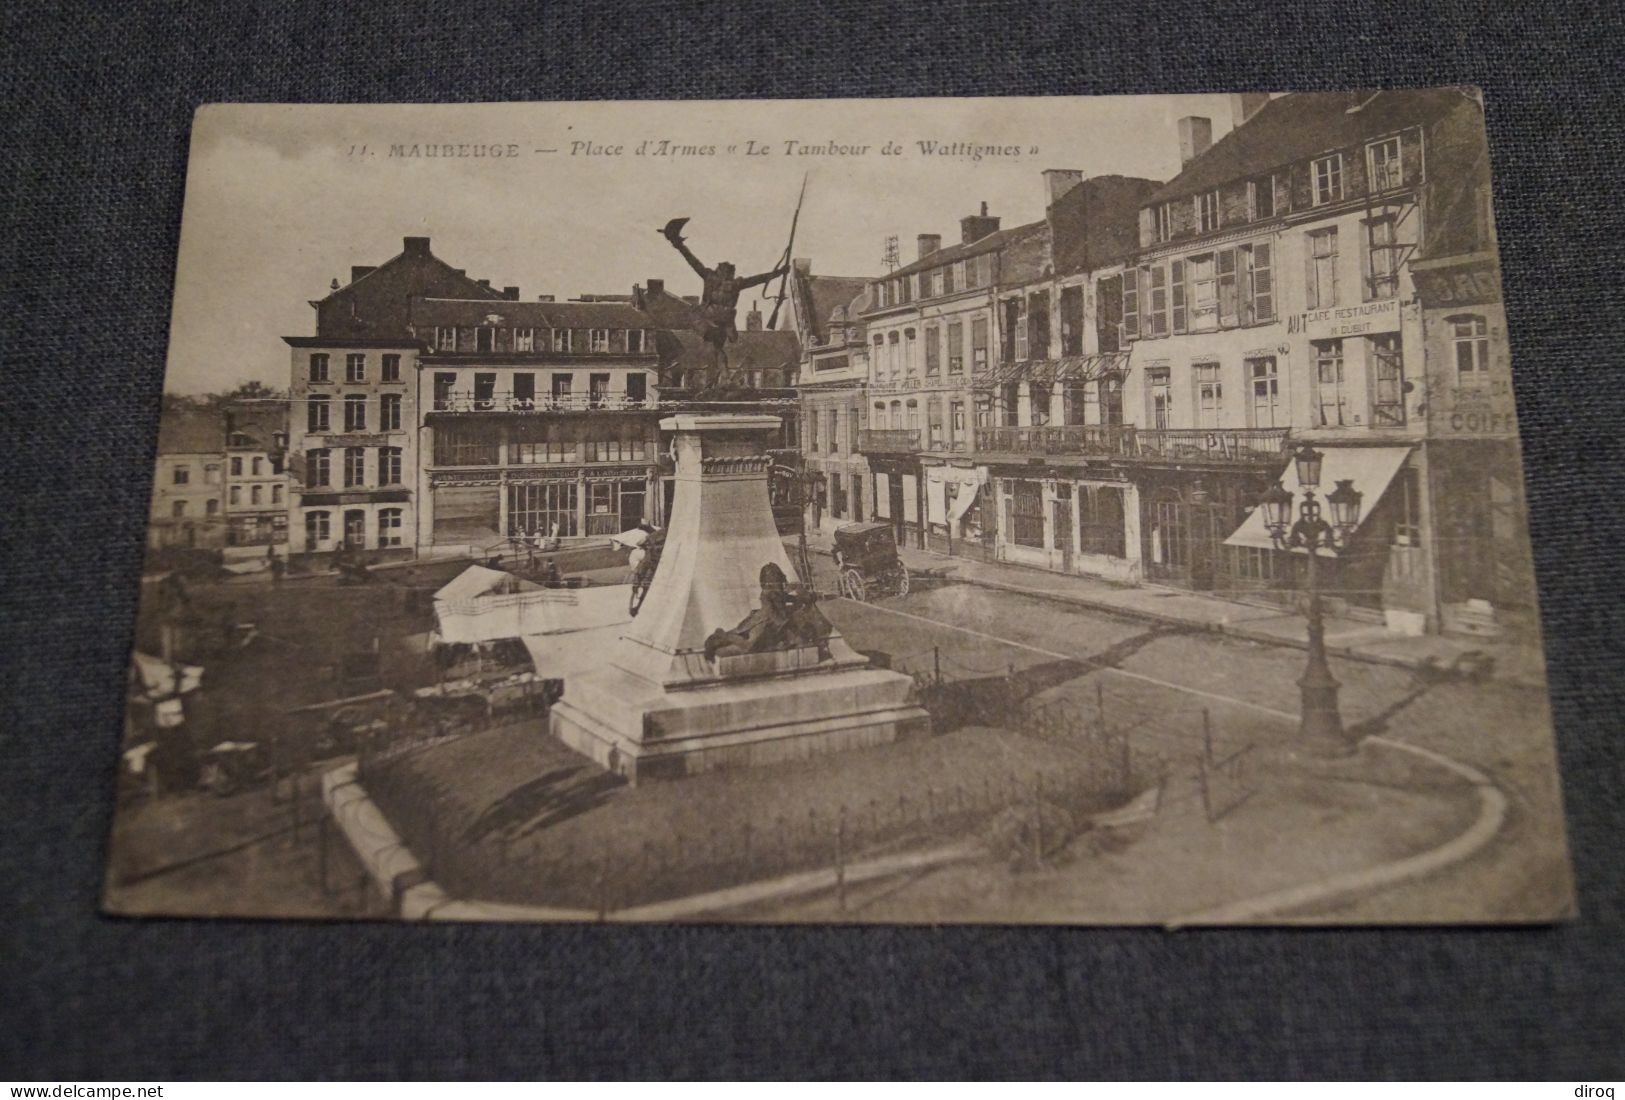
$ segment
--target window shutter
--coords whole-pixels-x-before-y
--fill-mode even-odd
[[[1237,323],[1237,308],[1238,290],[1236,249],[1226,248],[1216,252],[1217,298],[1218,319],[1221,325],[1232,326]]]
[[[1172,323],[1172,331],[1176,333],[1184,333],[1187,328],[1185,270],[1184,260],[1175,259],[1170,262],[1170,284]]]
[[[1122,307],[1122,324],[1124,339],[1136,339],[1139,333],[1138,296],[1138,271],[1130,266],[1123,272]]]

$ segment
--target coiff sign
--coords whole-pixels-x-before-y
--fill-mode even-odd
[[[1305,312],[1289,320],[1289,333],[1305,335],[1312,340],[1360,336],[1375,333],[1397,331],[1400,327],[1399,303],[1397,299],[1388,299],[1349,307],[1335,307]]]

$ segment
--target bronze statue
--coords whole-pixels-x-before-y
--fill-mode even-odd
[[[687,246],[682,235],[682,229],[689,219],[684,217],[670,220],[661,232],[702,279],[701,315],[696,329],[713,350],[713,358],[718,374],[714,384],[721,385],[727,370],[726,345],[737,340],[736,309],[741,292],[752,287],[763,285],[786,274],[788,269],[787,262],[774,270],[750,277],[737,277],[733,263],[724,261],[711,268],[702,263]]]
[[[760,569],[761,606],[753,611],[732,630],[718,629],[705,641],[706,659],[714,662],[717,658],[809,646],[818,646],[820,659],[829,658],[827,641],[834,628],[817,608],[817,595],[800,584],[791,584],[780,567],[771,561]]]

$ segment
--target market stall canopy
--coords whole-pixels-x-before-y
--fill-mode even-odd
[[[635,527],[611,537],[611,542],[628,548],[639,548],[647,541],[650,533],[641,528]]]
[[[199,688],[204,669],[198,666],[167,662],[159,657],[137,651],[132,654],[132,666],[141,689],[136,697],[139,702],[155,702],[171,696],[186,694]]]
[[[472,600],[485,596],[537,590],[542,586],[506,572],[476,565],[472,565],[435,593],[434,600],[454,603]]]
[[[1324,506],[1326,493],[1332,491],[1339,480],[1350,479],[1354,488],[1364,494],[1360,521],[1363,525],[1411,452],[1410,447],[1364,447],[1315,444],[1323,454],[1319,486],[1315,489],[1316,499],[1322,503],[1324,517],[1330,523],[1330,515]],[[1277,549],[1266,525],[1262,509],[1254,507],[1243,522],[1225,541],[1225,545]],[[1279,477],[1282,486],[1292,493],[1294,500],[1291,516],[1294,522],[1304,498],[1304,489],[1298,481],[1295,462],[1288,462]],[[1335,556],[1333,551],[1322,549],[1321,556]]]
[[[436,601],[437,639],[440,644],[472,644],[532,636],[559,634],[577,636],[582,632],[603,627],[620,627],[631,621],[629,609],[630,586],[625,584],[569,589],[548,589],[532,586],[526,590],[461,601]]]

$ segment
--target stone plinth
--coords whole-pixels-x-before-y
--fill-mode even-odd
[[[637,616],[593,671],[566,679],[564,698],[552,708],[551,731],[570,746],[632,779],[669,778],[721,767],[750,766],[887,742],[928,728],[924,710],[909,703],[911,680],[902,674],[872,668],[835,632],[822,647],[808,646],[707,659],[704,641],[718,628],[732,629],[761,604],[759,577],[763,565],[776,564],[789,577],[796,575],[774,524],[768,490],[767,438],[780,427],[775,416],[683,415],[662,420],[662,429],[675,432],[676,488],[662,560]]]

